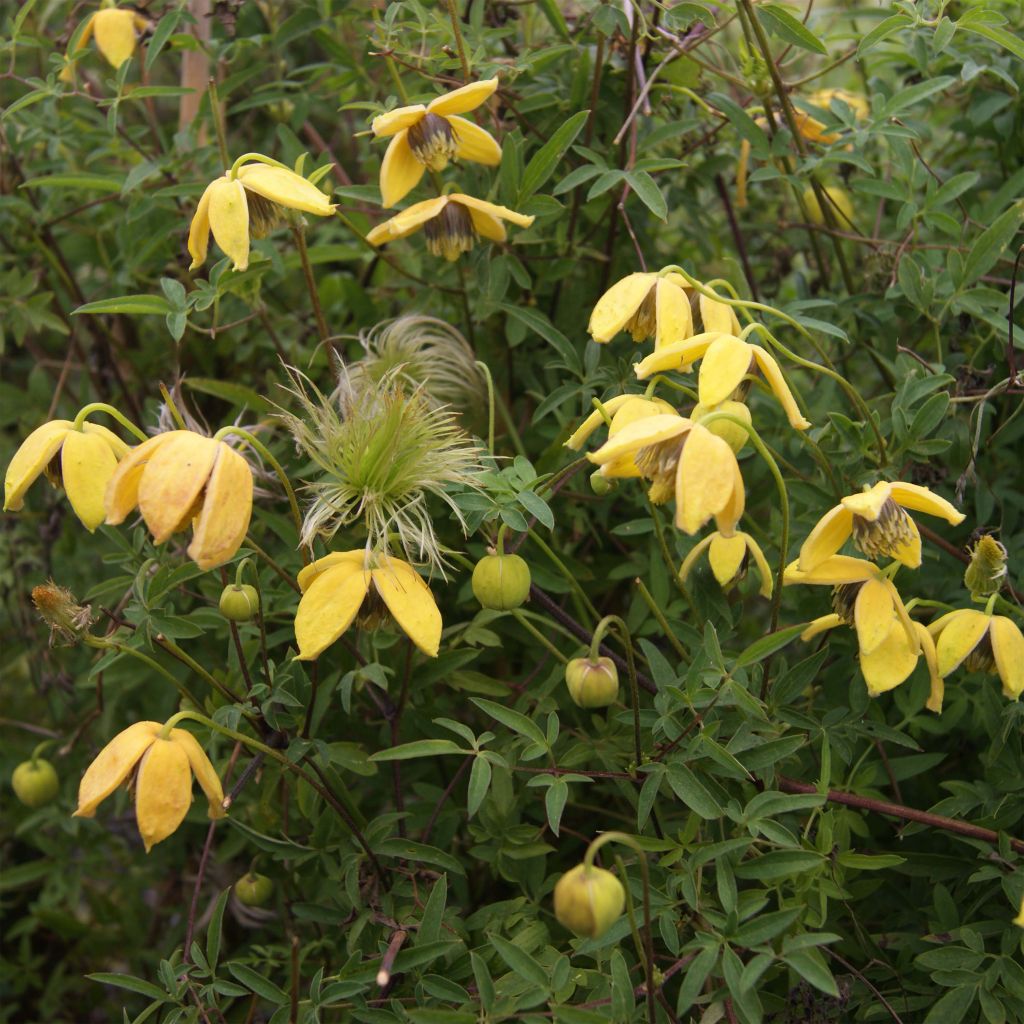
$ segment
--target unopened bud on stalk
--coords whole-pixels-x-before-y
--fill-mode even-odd
[[[590,485],[593,492],[597,495],[602,496],[607,494],[615,488],[615,480],[602,475],[601,470],[596,470],[590,477]]]
[[[29,808],[39,808],[51,802],[59,793],[59,781],[56,771],[51,763],[41,758],[34,758],[17,765],[11,777],[12,787],[19,801]]]
[[[235,895],[242,904],[248,907],[259,907],[265,905],[273,895],[274,885],[271,879],[264,875],[252,872],[248,872],[239,879],[234,886]]]
[[[618,697],[619,686],[617,670],[613,661],[606,657],[591,658],[581,657],[570,660],[566,665],[565,676],[568,689],[574,703],[583,708],[605,707],[613,703]]]
[[[472,588],[475,596],[484,608],[496,610],[510,610],[520,607],[529,595],[531,580],[529,566],[523,558],[514,554],[491,554],[481,559],[475,567],[472,576]]]
[[[999,591],[1006,576],[1008,555],[1006,548],[991,535],[982,534],[969,550],[971,559],[964,575],[964,583],[974,598],[986,598]]]
[[[726,400],[715,405],[707,405],[697,404],[690,415],[693,420],[699,422],[714,413],[725,413],[749,425],[753,422],[749,408],[742,401]],[[722,418],[712,420],[705,425],[710,432],[726,441],[737,455],[749,441],[749,435],[741,426],[726,419]]]
[[[580,938],[598,938],[606,932],[622,914],[625,904],[625,892],[621,883],[611,871],[582,863],[562,876],[554,888],[554,908],[557,921]]]
[[[248,622],[258,615],[260,610],[259,596],[256,588],[251,585],[232,584],[225,587],[219,600],[219,610],[224,617],[235,622]]]

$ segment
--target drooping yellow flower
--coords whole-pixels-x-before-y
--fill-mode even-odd
[[[802,431],[812,425],[801,413],[778,363],[772,355],[760,345],[752,344],[729,333],[706,331],[693,337],[656,350],[634,366],[638,379],[645,379],[656,373],[676,369],[685,369],[698,360],[702,360],[698,385],[700,403],[705,406],[714,406],[732,397],[744,378],[755,366],[761,371],[794,428]]]
[[[603,403],[604,413],[611,417],[607,436],[613,437],[628,425],[641,419],[660,414],[675,414],[675,409],[667,402],[655,397],[649,398],[638,395],[618,395]],[[605,422],[601,410],[594,410],[567,440],[565,446],[574,451],[580,450],[591,434]],[[631,456],[627,456],[620,466],[610,467],[604,475],[611,477],[638,477],[642,475]]]
[[[307,179],[287,168],[258,161],[244,164],[234,171],[230,170],[209,184],[201,197],[191,224],[187,246],[192,259],[190,269],[195,269],[204,263],[207,255],[210,233],[238,271],[247,270],[250,254],[250,238],[261,239],[280,224],[283,218],[282,207],[319,216],[330,216],[335,207],[324,193]]]
[[[228,561],[237,551],[246,535],[252,511],[253,477],[247,461],[224,442],[187,430],[177,430],[159,434],[129,451],[112,476],[105,494],[106,523],[117,526],[137,507],[157,544],[163,543],[175,533],[193,527],[193,538],[187,553],[204,571]]]
[[[366,239],[371,245],[378,246],[406,237],[423,227],[427,238],[427,247],[430,252],[451,261],[457,260],[462,253],[471,251],[479,237],[501,242],[506,240],[507,235],[503,220],[525,228],[531,226],[535,218],[518,213],[510,209],[460,193],[452,193],[414,204],[371,230]]]
[[[687,533],[693,535],[714,516],[722,533],[731,534],[742,515],[745,498],[743,482],[735,454],[727,442],[688,418],[673,413],[649,416],[627,425],[595,452],[587,454],[587,458],[600,466],[602,476],[630,476],[633,467],[650,482],[649,496],[654,503],[662,503],[674,496],[676,501],[675,525]]]
[[[736,531],[729,535],[716,531],[703,539],[688,553],[679,570],[679,578],[685,582],[700,556],[706,551],[713,574],[721,587],[725,590],[745,574],[748,561],[752,557],[760,580],[759,593],[766,598],[770,598],[773,591],[773,575],[761,548],[753,537],[742,531]]]
[[[91,38],[95,37],[96,45],[101,54],[114,69],[118,68],[133,55],[137,44],[138,34],[148,29],[149,21],[136,11],[126,8],[108,7],[95,12],[88,17],[74,50],[68,57],[73,58],[86,48]],[[71,67],[68,63],[61,73],[62,80],[67,81],[71,79]]]
[[[221,806],[224,796],[220,780],[209,759],[194,736],[184,729],[172,728],[167,738],[160,738],[161,722],[139,721],[121,732],[104,747],[86,771],[80,784],[77,808],[73,817],[93,818],[98,805],[129,777],[138,765],[134,786],[137,824],[147,852],[157,843],[171,835],[182,822],[192,802],[192,779],[193,773],[208,800],[208,814],[211,819],[223,818],[226,813]]]
[[[395,557],[369,554],[363,549],[332,553],[313,562],[300,571],[297,581],[302,592],[294,623],[299,660],[314,660],[349,628],[361,610],[368,626],[378,625],[385,609],[420,650],[434,658],[438,652],[442,628],[441,616],[429,588],[411,565]]]
[[[1008,617],[974,609],[959,609],[941,616],[927,627],[935,640],[940,674],[944,679],[962,665],[968,671],[998,675],[1002,684],[1003,695],[1015,701],[1024,693],[1024,636],[1014,621]]]
[[[53,486],[63,486],[74,511],[85,527],[92,533],[105,519],[104,494],[119,460],[129,451],[129,446],[104,426],[85,421],[79,431],[70,420],[54,420],[40,426],[27,437],[13,457],[5,475],[4,511],[19,511],[23,506],[25,492],[41,474],[45,474]]]
[[[882,481],[858,494],[846,496],[817,523],[801,547],[799,565],[802,570],[809,572],[834,555],[852,535],[856,547],[870,558],[887,557],[894,558],[910,569],[921,565],[921,539],[916,523],[907,513],[909,509],[945,518],[951,525],[958,525],[965,517],[954,506],[925,487],[907,483]]]
[[[441,172],[453,158],[496,167],[501,162],[502,148],[487,131],[459,115],[477,108],[493,95],[499,83],[496,78],[472,83],[438,97],[425,106],[421,104],[401,107],[375,117],[370,128],[376,137],[391,137],[380,171],[380,188],[383,207],[393,207],[418,184],[426,169]]]

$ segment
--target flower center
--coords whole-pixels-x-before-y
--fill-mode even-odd
[[[862,580],[857,582],[842,584],[834,587],[832,594],[833,610],[846,625],[854,625],[854,612],[857,595],[864,584]]]
[[[974,672],[994,674],[996,670],[995,660],[990,638],[990,634],[987,629],[985,634],[964,661],[964,668],[969,672]]]
[[[857,548],[868,557],[873,559],[882,556],[895,556],[901,547],[913,541],[914,537],[913,523],[906,511],[898,504],[890,498],[883,503],[877,519],[871,521],[857,515],[853,516],[852,529],[854,541]]]
[[[451,125],[447,119],[432,113],[427,113],[418,122],[408,129],[407,140],[416,158],[432,171],[442,171],[456,154],[457,145],[455,135]]]
[[[640,342],[656,334],[657,321],[656,310],[656,287],[652,286],[636,311],[626,324],[625,329],[630,331],[635,342]]]
[[[260,195],[245,188],[245,193],[249,215],[249,229],[251,238],[262,239],[284,222],[284,214],[281,207]]]
[[[634,458],[635,465],[644,477],[651,481],[649,496],[654,504],[663,504],[674,495],[676,474],[682,449],[681,441],[676,437],[640,449]]]
[[[477,235],[468,210],[457,202],[449,201],[439,214],[427,222],[424,228],[428,250],[435,255],[443,256],[447,261],[455,261],[461,253],[471,251],[475,243]]]

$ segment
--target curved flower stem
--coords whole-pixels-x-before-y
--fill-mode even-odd
[[[693,401],[699,402],[699,395],[692,389],[682,384],[671,379],[667,376],[663,374],[657,374],[652,377],[648,383],[644,393],[644,398],[651,398],[658,385],[663,384],[677,391],[684,393]]]
[[[244,543],[269,565],[274,572],[293,590],[297,593],[301,592],[295,577],[289,573],[268,553],[252,538],[251,534],[247,534]],[[306,558],[306,553],[304,549],[302,557]]]
[[[230,435],[236,435],[248,443],[272,467],[285,489],[291,509],[291,513],[301,541],[302,531],[302,519],[295,492],[285,471],[280,463],[263,443],[250,432],[238,426],[226,426],[217,431],[214,435],[214,440],[221,440]],[[303,548],[303,558],[307,557]]]
[[[642,944],[636,932],[635,923],[631,918],[635,941],[642,948],[646,982],[645,986],[649,1020],[651,1024],[655,1022],[654,962],[650,897],[650,885],[649,868],[645,851],[634,838],[626,833],[612,831],[603,833],[594,839],[588,847],[584,857],[584,864],[588,869],[592,867],[595,855],[601,847],[611,842],[617,842],[627,846],[636,853],[641,867],[644,921],[644,940]],[[624,889],[628,895],[628,886],[624,885]],[[620,869],[625,874],[624,869],[620,864]]]
[[[532,528],[527,531],[529,536],[541,549],[570,585],[573,591],[580,600],[585,608],[594,619],[600,619],[600,614],[579,582],[564,563],[549,545]]]
[[[292,170],[286,165],[280,162],[263,154],[254,152],[248,152],[235,159],[230,168],[228,174],[231,179],[235,179],[242,164],[248,162],[256,162],[288,170]]]
[[[178,691],[181,697],[191,702],[194,706],[199,707],[201,703],[185,684],[177,679],[156,661],[141,651],[137,649],[113,640],[97,637],[88,634],[83,638],[86,645],[98,649],[106,649],[129,655],[142,662],[168,680]]]
[[[548,490],[557,491],[565,479],[573,475],[589,461],[585,456],[581,456],[540,482],[534,490],[539,496],[542,491]]]
[[[154,642],[187,666],[226,699],[232,703],[241,704],[243,699],[235,694],[172,640],[163,635],[156,637]],[[199,702],[194,701],[198,707]]]
[[[663,634],[675,651],[682,662],[689,664],[691,659],[689,654],[671,629],[666,617],[657,604],[653,596],[641,579],[637,577],[634,581],[643,599],[654,617],[659,624]]]
[[[518,614],[534,620],[546,626],[557,630],[572,642],[574,650],[579,646],[579,638],[569,629],[563,624],[538,612],[535,612],[522,607],[516,610]]]
[[[510,613],[519,623],[526,630],[553,656],[565,665],[570,659],[542,634],[526,617],[520,609],[511,609]]]
[[[148,440],[148,436],[116,409],[106,403],[96,402],[85,406],[78,412],[72,424],[75,430],[82,430],[87,417],[95,412],[103,412],[110,416],[142,442]]]
[[[485,378],[488,392],[488,450],[493,456],[494,452],[495,426],[495,393],[492,375],[487,364],[477,359],[474,363],[481,371]]]
[[[641,736],[639,696],[638,682],[633,650],[632,636],[624,620],[616,615],[608,615],[600,620],[591,640],[589,655],[591,661],[596,661],[599,656],[601,644],[604,634],[614,627],[625,650],[627,663],[633,719],[635,758],[636,767],[639,767],[643,759]]]

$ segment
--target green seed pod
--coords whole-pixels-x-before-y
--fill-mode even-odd
[[[597,495],[602,496],[611,492],[615,487],[615,481],[603,475],[600,470],[596,470],[589,478],[592,491]]]
[[[59,778],[52,764],[41,758],[23,762],[15,768],[11,780],[15,794],[21,803],[30,808],[36,808],[49,804],[59,793]]]
[[[252,585],[244,585],[232,584],[224,588],[219,603],[219,610],[224,617],[235,622],[246,622],[251,620],[260,612],[258,591]]]
[[[503,555],[486,555],[475,566],[472,576],[472,589],[477,599],[484,608],[496,610],[509,610],[517,608],[525,602],[529,594],[531,579],[529,567],[524,559],[515,554]]]
[[[249,907],[259,907],[265,905],[270,899],[274,890],[274,884],[270,878],[261,874],[250,872],[238,879],[234,886],[235,895],[242,904]]]
[[[592,660],[588,657],[581,657],[570,660],[566,665],[565,678],[570,695],[575,704],[583,708],[593,708],[609,706],[617,699],[619,688],[618,676],[616,666],[610,658],[602,657]]]
[[[580,938],[597,938],[604,934],[622,914],[625,904],[625,892],[621,883],[610,871],[582,863],[562,876],[554,888],[554,910],[557,921]]]
[[[699,422],[705,417],[717,412],[726,413],[750,425],[752,417],[748,407],[744,403],[733,400],[726,400],[713,406],[695,405],[691,415],[692,420]],[[727,442],[734,452],[738,454],[749,441],[749,436],[743,428],[727,420],[719,419],[706,424],[706,429]]]

